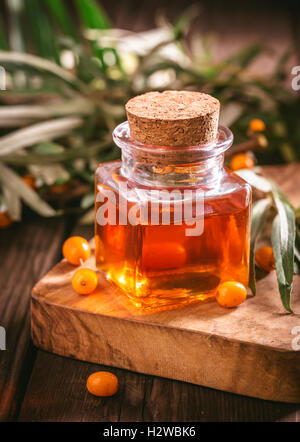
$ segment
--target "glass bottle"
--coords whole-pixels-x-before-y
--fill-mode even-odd
[[[157,311],[205,301],[215,297],[219,284],[226,281],[238,281],[247,287],[249,270],[249,255],[251,188],[246,182],[223,166],[225,151],[232,145],[233,135],[228,128],[219,126],[217,139],[209,144],[186,147],[165,147],[146,145],[131,138],[128,121],[118,126],[113,133],[114,142],[122,149],[122,160],[100,164],[96,172],[96,189],[95,254],[97,267],[132,300],[136,307],[146,311]]]

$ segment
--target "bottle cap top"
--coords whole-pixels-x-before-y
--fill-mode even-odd
[[[217,138],[220,107],[219,101],[210,95],[198,92],[186,91],[167,91],[163,92],[151,92],[137,96],[130,100],[126,105],[126,111],[129,124],[131,137],[140,142],[148,145],[167,146],[195,146],[209,143],[213,141]]]

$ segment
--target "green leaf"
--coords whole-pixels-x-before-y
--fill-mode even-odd
[[[2,17],[0,17],[0,49],[4,50],[8,50],[9,48],[9,47],[5,30],[5,28]]]
[[[255,270],[255,247],[256,241],[266,222],[269,211],[272,206],[271,202],[269,198],[265,198],[260,200],[253,204],[252,210],[251,229],[250,254],[250,265],[249,286],[253,294],[256,295]]]
[[[298,207],[295,211],[295,217],[298,218],[300,217],[300,207]]]
[[[275,67],[274,71],[272,75],[275,81],[276,80],[282,81],[282,77],[286,72],[287,64],[293,55],[293,51],[292,50],[288,50],[287,52],[286,50],[278,60]]]
[[[297,155],[291,143],[287,142],[283,142],[278,145],[280,151],[282,156],[286,163],[290,163],[298,161],[297,160]]]
[[[295,237],[295,220],[294,213],[290,206],[283,202],[276,195],[274,199],[278,214],[274,220],[272,230],[272,244],[276,265],[276,272],[280,294],[283,306],[288,312],[292,313],[292,310],[290,306],[290,297],[292,290],[294,270],[294,259]]]
[[[38,144],[38,145],[34,147],[33,151],[38,154],[43,155],[54,155],[62,153],[65,150],[64,147],[58,144],[49,142],[43,142],[45,143]]]
[[[262,46],[259,44],[255,44],[241,50],[241,51],[232,56],[227,59],[226,59],[225,63],[230,65],[233,64],[237,64],[243,68],[246,68],[262,50]]]
[[[107,29],[111,28],[110,22],[106,14],[100,5],[94,0],[76,0],[77,8],[78,12],[83,23],[86,28],[95,29]]]
[[[175,23],[173,29],[174,36],[175,40],[177,40],[181,38],[184,33],[188,30],[190,26],[192,21],[199,15],[200,10],[199,5],[195,4],[192,4],[191,6],[186,9]]]
[[[296,225],[296,231],[295,248],[295,252],[294,250],[295,256],[295,266],[294,273],[296,274],[300,274],[300,230]]]
[[[32,42],[35,46],[36,51],[41,57],[48,58],[54,60],[58,64],[60,64],[60,59],[59,52],[57,44],[57,38],[55,30],[51,24],[46,14],[41,2],[38,0],[26,0],[26,7],[25,9],[30,28],[30,32],[32,36]]]
[[[66,35],[71,36],[75,41],[77,38],[75,28],[73,25],[71,17],[65,5],[63,0],[45,0],[45,1],[49,10],[51,14],[55,19]]]

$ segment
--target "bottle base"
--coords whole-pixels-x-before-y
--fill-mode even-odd
[[[204,294],[187,295],[184,297],[162,298],[154,297],[150,297],[147,299],[143,299],[127,294],[130,301],[139,311],[139,313],[153,313],[166,310],[180,309],[189,305],[200,304],[206,303],[215,299],[216,293],[208,295]]]
[[[192,273],[180,272],[168,276],[161,274],[160,278],[158,275],[148,276],[146,280],[141,280],[135,284],[136,290],[130,290],[129,279],[122,276],[114,275],[111,273],[105,275],[111,284],[112,283],[119,287],[133,305],[138,309],[139,313],[152,313],[165,310],[176,309],[192,304],[205,303],[215,299],[220,279],[216,274],[210,273]]]

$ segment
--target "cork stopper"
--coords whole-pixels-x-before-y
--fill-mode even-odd
[[[167,91],[163,92],[151,92],[132,98],[126,105],[126,111],[129,124],[131,137],[144,144],[162,146],[192,146],[204,144],[214,141],[217,138],[220,104],[218,100],[210,95],[198,92],[184,91]]]

